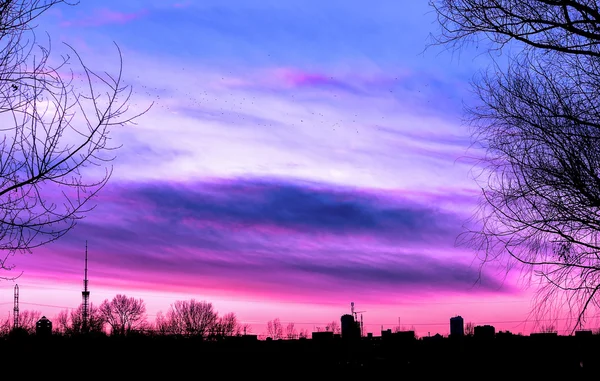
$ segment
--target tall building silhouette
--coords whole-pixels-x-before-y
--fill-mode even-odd
[[[460,316],[456,316],[451,318],[450,319],[450,337],[463,337],[464,335],[464,319]]]
[[[341,315],[341,333],[342,339],[360,339],[361,335],[360,323],[356,322],[353,315],[349,314]]]

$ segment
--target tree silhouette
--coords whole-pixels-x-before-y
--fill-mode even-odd
[[[336,320],[332,320],[326,327],[326,331],[330,331],[334,333],[335,334],[339,334],[341,331],[340,323]]]
[[[560,311],[568,311],[576,317],[573,330],[583,325],[588,312],[593,316],[600,306],[597,294],[600,287],[600,152],[600,109],[597,104],[600,91],[600,14],[598,1],[509,0],[503,1],[465,0],[438,0],[430,3],[436,9],[441,30],[433,42],[456,47],[463,43],[488,43],[491,50],[501,50],[508,46],[519,53],[509,55],[508,64],[495,63],[493,69],[481,75],[473,84],[480,103],[467,109],[467,117],[473,130],[473,146],[482,153],[477,155],[479,172],[476,178],[482,189],[480,206],[459,241],[480,251],[483,265],[493,261],[501,264],[506,270],[519,269],[523,280],[539,286],[535,309],[536,321],[543,321],[546,317],[555,318]]]
[[[9,313],[9,315],[6,319],[2,320],[0,320],[0,337],[4,337],[8,335],[10,332],[12,328],[12,322],[11,318]]]
[[[283,338],[283,328],[279,318],[277,318],[267,322],[267,332],[268,336],[275,340],[278,340]]]
[[[411,325],[412,326],[408,327],[404,325],[397,325],[393,328],[393,332],[395,333],[409,331],[416,331],[415,327]]]
[[[162,311],[158,311],[155,319],[154,326],[154,332],[160,335],[169,335],[173,333],[172,330],[170,323],[165,315]]]
[[[36,323],[40,319],[42,315],[40,311],[30,310],[19,311],[19,328],[25,331],[29,334],[34,334],[36,331]]]
[[[295,326],[296,325],[292,322],[290,322],[286,327],[286,334],[285,332],[286,338],[289,340],[298,338],[297,337],[297,332]]]
[[[244,335],[252,333],[252,326],[248,323],[242,323],[240,327],[240,333],[244,334]]]
[[[114,297],[110,302],[107,298],[100,306],[99,309],[104,321],[110,325],[112,335],[119,335],[124,336],[136,329],[144,328],[146,323],[146,307],[143,300],[119,294]]]
[[[235,313],[228,313],[220,317],[219,317],[214,325],[213,331],[213,335],[217,337],[221,337],[236,336],[240,334],[242,328],[238,322],[237,317]]]
[[[173,334],[187,336],[195,336],[205,338],[215,331],[216,325],[218,322],[218,314],[214,309],[212,303],[192,299],[188,301],[177,301],[171,305],[167,313],[159,322],[161,330]],[[235,315],[228,317],[235,319]],[[229,324],[231,321],[224,323]]]
[[[57,62],[51,56],[50,41],[44,45],[37,41],[33,21],[56,5],[67,2],[60,0],[11,0],[0,3],[0,123],[2,127],[0,138],[0,247],[5,253],[0,259],[0,269],[10,270],[15,266],[7,262],[10,255],[20,252],[25,252],[60,238],[93,208],[91,201],[108,181],[112,172],[110,164],[115,146],[111,146],[109,136],[111,128],[131,123],[140,114],[132,115],[128,110],[131,88],[123,84],[121,54],[117,47],[119,62],[116,75],[96,73],[86,66],[76,51],[67,45],[73,57],[63,54]]]
[[[55,320],[56,322],[55,326],[57,331],[67,335],[75,335],[83,333],[82,329],[83,325],[83,305],[80,305],[78,308],[70,311],[66,310],[60,311]],[[89,305],[88,312],[88,331],[91,333],[99,333],[103,332],[105,323],[105,318],[99,308],[92,304]]]
[[[554,325],[542,325],[540,328],[540,332],[543,333],[557,333],[557,331]]]
[[[55,331],[62,334],[69,335],[71,327],[70,316],[69,309],[59,311],[53,320],[53,327]]]
[[[309,338],[310,335],[308,330],[304,328],[299,331],[298,337],[301,339],[305,339]]]
[[[471,322],[468,322],[465,324],[464,333],[467,336],[473,336],[474,334],[475,324]]]

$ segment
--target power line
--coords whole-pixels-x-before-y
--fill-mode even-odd
[[[54,305],[45,304],[35,303],[23,302],[19,302],[22,304],[37,306],[46,307],[57,308],[72,309],[76,309],[77,307],[60,306]]]
[[[474,324],[508,324],[529,323],[534,321],[534,320],[509,320],[493,321],[471,322]],[[330,321],[322,321],[318,322],[314,321],[279,321],[283,324],[290,324],[290,323],[306,325],[325,325],[331,323],[333,320],[338,321],[334,319]],[[444,326],[450,324],[447,322],[429,322],[427,323],[407,323],[401,325],[403,326]],[[24,302],[20,302],[20,304],[54,308],[73,309],[77,309],[78,307],[61,306],[55,305]],[[398,322],[377,322],[375,323],[365,323],[366,326],[398,326]],[[577,320],[573,317],[571,318],[543,319],[535,320],[537,322],[553,322],[560,321]],[[245,321],[240,321],[241,323],[266,325],[269,321],[255,320],[243,320]],[[147,314],[148,317],[155,317],[157,314]],[[0,305],[6,305],[11,303],[9,302],[3,302],[5,303],[0,303]]]
[[[560,321],[577,320],[574,316],[573,318],[542,319],[532,320],[505,320],[495,321],[473,322],[473,324],[522,324],[536,322],[553,322]],[[331,323],[334,320],[317,322],[315,321],[310,322],[302,321],[279,321],[283,324],[289,324],[291,323],[299,325],[324,326]],[[401,326],[415,327],[420,326],[445,326],[449,324],[449,322],[429,322],[427,323],[407,323]],[[21,304],[45,307],[68,309],[76,309],[79,307],[60,306],[56,305],[24,302],[20,302]],[[240,324],[267,325],[269,321],[255,320],[241,320]],[[375,323],[365,323],[364,326],[398,326],[397,322],[392,323],[388,322],[384,323],[379,322]],[[571,329],[557,329],[557,331],[564,332],[571,332]],[[156,314],[148,314],[147,317],[156,317]],[[11,304],[11,302],[0,303],[0,305],[4,305]]]
[[[535,320],[526,320],[515,320],[493,321],[473,322],[473,324],[503,324],[526,323],[533,322]],[[432,326],[449,325],[449,322],[444,322],[434,323],[428,322],[430,323],[410,323],[402,324],[402,326]],[[296,324],[319,325],[328,324],[332,321],[323,322],[279,321],[283,324],[287,324],[292,323]],[[573,318],[542,319],[537,319],[536,322],[553,322],[558,321],[577,320],[574,316]],[[398,326],[398,322],[390,323],[391,322],[385,323],[377,322],[379,323],[366,323],[363,325],[374,326]],[[246,320],[241,323],[258,324],[267,324],[268,322],[261,321],[255,320]]]
[[[399,303],[392,303],[397,306],[416,305],[459,305],[482,304],[530,303],[530,300],[510,300],[502,301],[480,300],[478,301],[444,302],[442,301],[426,301],[420,302],[412,301],[408,302],[404,301]],[[295,301],[260,299],[245,299],[231,298],[227,296],[222,296],[218,299],[225,301],[248,303],[275,303],[279,304],[283,303],[290,304],[306,304],[302,301]],[[156,298],[171,299],[172,295],[162,295],[149,292],[143,292],[136,291],[135,295],[144,295]],[[75,288],[59,287],[37,286],[32,285],[32,288],[48,290],[74,291]],[[96,294],[105,295],[111,295],[111,293],[105,292],[96,292]],[[178,294],[183,297],[194,293],[184,293]],[[323,303],[326,304],[338,304],[336,303]],[[318,305],[322,303],[314,303]],[[178,295],[176,292],[174,295]]]
[[[20,301],[19,304],[31,305],[36,306],[48,307],[55,308],[74,309],[79,308],[77,307],[59,306],[55,305],[43,304],[36,303],[24,302]],[[12,302],[2,302],[4,303],[0,303],[0,305],[3,305],[12,304]]]
[[[477,304],[495,304],[518,303],[529,303],[529,300],[502,300],[498,301],[486,300],[481,300],[477,301],[446,302],[442,301],[425,301],[421,302],[413,301],[408,302],[404,301],[397,303],[392,303],[399,306],[412,305],[454,305]],[[236,302],[264,303],[269,302],[297,304],[305,304],[305,301],[295,301],[259,299],[243,299],[231,298],[227,296],[221,296],[220,299]],[[26,285],[36,289],[51,290],[74,291],[76,287],[53,287],[22,283],[22,285]],[[169,295],[161,295],[150,292],[141,291],[136,291],[135,294],[142,295],[147,295],[158,298],[173,298]],[[179,294],[181,296],[193,294],[193,292],[188,293],[172,293],[175,295]],[[107,292],[97,292],[97,294],[106,295],[111,295]]]

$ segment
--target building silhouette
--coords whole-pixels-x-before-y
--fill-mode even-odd
[[[334,333],[331,331],[321,331],[317,332],[312,332],[312,340],[317,341],[329,341],[334,339]]]
[[[579,331],[575,331],[575,337],[592,337],[593,335],[593,331],[591,330],[577,330]]]
[[[361,330],[360,323],[355,321],[354,317],[350,314],[346,314],[341,316],[341,333],[342,339],[348,340],[349,339],[353,340],[360,339],[361,335]]]
[[[52,334],[52,322],[44,316],[42,316],[40,320],[37,321],[36,326],[36,335],[41,337],[45,337],[53,335]]]
[[[451,318],[450,319],[450,337],[463,337],[464,335],[464,319],[460,316],[456,316]]]
[[[474,327],[474,337],[477,338],[486,339],[490,339],[495,337],[495,327],[490,325],[485,325],[481,326],[478,326]]]
[[[391,329],[381,330],[381,340],[385,341],[402,342],[411,342],[416,340],[416,336],[414,331],[398,331],[393,333]]]

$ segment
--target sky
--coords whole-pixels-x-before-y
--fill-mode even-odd
[[[91,69],[115,73],[119,67],[117,44],[123,55],[123,81],[132,86],[131,113],[151,109],[132,124],[114,128],[110,135],[117,146],[113,175],[96,200],[97,207],[66,236],[54,243],[11,258],[17,281],[0,281],[0,313],[12,312],[14,283],[19,284],[21,308],[37,310],[51,318],[64,308],[75,308],[80,304],[86,241],[88,246],[91,301],[95,305],[119,293],[145,300],[150,321],[174,301],[193,299],[211,301],[219,313],[234,312],[258,334],[263,334],[267,320],[277,319],[311,331],[349,312],[351,301],[363,315],[365,330],[379,336],[381,328],[414,329],[418,335],[448,334],[450,316],[461,315],[466,321],[529,334],[532,290],[523,288],[514,274],[487,266],[480,272],[474,251],[455,243],[479,198],[468,128],[463,121],[463,105],[476,103],[469,81],[492,62],[479,46],[467,46],[459,52],[429,45],[429,35],[437,31],[435,16],[426,1],[299,1],[238,0],[232,1],[107,0],[54,7],[38,20],[38,35],[50,35],[55,56],[71,45]]]

